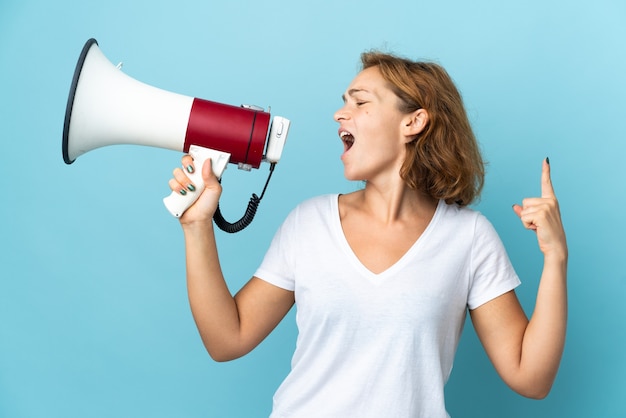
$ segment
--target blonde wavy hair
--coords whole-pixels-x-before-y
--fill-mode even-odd
[[[410,113],[421,108],[427,111],[429,118],[427,125],[414,140],[406,145],[407,151],[406,157],[400,173],[405,182],[413,189],[423,192],[434,198],[464,206],[471,204],[480,195],[484,183],[485,165],[466,113],[461,95],[445,69],[439,65],[431,62],[416,62],[394,55],[377,51],[368,51],[361,55],[362,69],[377,66],[392,90],[399,98],[400,110],[405,113]]]

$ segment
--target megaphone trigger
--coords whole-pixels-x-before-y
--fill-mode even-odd
[[[188,176],[196,188],[196,192],[183,195],[173,191],[170,195],[163,199],[164,204],[168,211],[175,217],[179,218],[197,200],[204,189],[205,184],[202,175],[202,166],[207,159],[211,158],[211,166],[214,174],[219,179],[226,168],[230,158],[230,154],[228,153],[193,145],[189,148],[189,154],[193,157],[196,170]]]

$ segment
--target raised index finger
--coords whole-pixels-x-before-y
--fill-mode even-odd
[[[541,181],[541,193],[542,197],[555,197],[554,190],[552,184],[550,172],[550,168],[549,158],[546,158],[543,162],[542,174]]]

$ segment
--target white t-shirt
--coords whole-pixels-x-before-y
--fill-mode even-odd
[[[448,417],[444,400],[444,386],[449,377],[468,306],[471,310],[516,287],[520,283],[497,233],[485,217],[476,211],[440,202],[428,227],[402,258],[384,272],[376,275],[364,267],[348,245],[341,226],[338,208],[338,194],[321,196],[305,201],[292,211],[277,232],[265,257],[255,276],[275,285],[295,292],[297,325],[299,330],[291,371],[275,394],[272,418],[321,418]]]

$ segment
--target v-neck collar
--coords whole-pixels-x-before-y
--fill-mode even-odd
[[[340,195],[337,193],[331,201],[331,208],[333,227],[341,247],[347,255],[349,260],[363,276],[367,278],[374,284],[382,284],[388,276],[392,276],[399,269],[405,266],[412,258],[424,241],[426,241],[431,232],[434,228],[444,209],[446,203],[442,200],[439,200],[434,214],[427,226],[423,232],[406,252],[396,262],[380,273],[375,273],[368,269],[355,254],[346,237],[341,223],[338,200]]]

